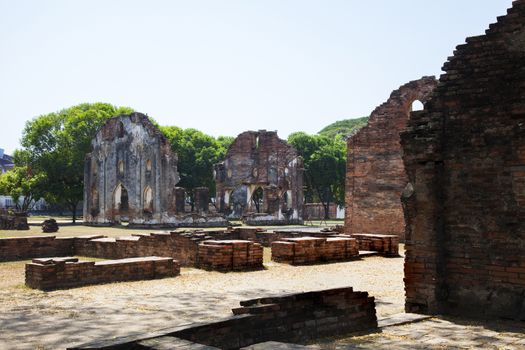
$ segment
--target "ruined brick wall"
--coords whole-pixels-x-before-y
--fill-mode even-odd
[[[405,272],[406,310],[429,313],[472,315],[525,319],[525,97],[525,0],[513,2],[513,8],[488,29],[485,35],[466,39],[466,44],[458,46],[453,56],[445,63],[439,85],[423,112],[414,113],[402,138],[405,165],[411,185],[403,197],[407,226]]]
[[[72,348],[77,350],[86,349],[161,349],[213,349],[237,349],[268,341],[277,341],[302,344],[326,337],[345,335],[353,332],[377,329],[377,321],[374,298],[369,296],[367,292],[358,292],[349,287],[260,298],[241,302],[241,307],[233,309],[234,316],[208,323],[188,324],[157,333],[146,338],[147,334],[141,336],[112,339],[106,339]]]
[[[401,194],[408,181],[403,164],[399,133],[405,128],[414,101],[419,101],[424,104],[437,84],[435,77],[424,77],[419,80],[407,83],[392,93],[388,100],[373,111],[366,126],[362,128],[347,141],[347,162],[345,196],[345,233],[361,233],[394,234],[404,239],[405,226],[400,198]]]
[[[254,269],[259,269],[263,268],[263,249],[261,245],[250,241],[238,240],[224,240],[220,241],[214,240],[208,240],[201,242],[198,246],[198,258],[197,267],[205,269],[224,271]]]
[[[291,264],[295,265],[328,262],[343,261],[353,259],[359,256],[358,245],[357,241],[353,238],[339,237],[319,238],[313,237],[303,237],[299,238],[287,238],[280,241],[276,241],[271,244],[272,250],[272,260],[278,262]]]
[[[180,274],[180,267],[177,261],[170,258],[150,256],[148,257],[134,258],[96,262],[79,262],[77,258],[69,259],[36,259],[25,265],[25,283],[28,287],[36,289],[47,290],[62,288],[70,288],[87,285],[127,281],[154,279],[169,277],[174,277]]]
[[[239,135],[230,147],[223,163],[215,165],[215,175],[217,192],[216,197],[218,207],[220,212],[225,214],[230,218],[241,218],[248,215],[255,214],[252,220],[272,223],[302,223],[303,187],[303,163],[294,147],[279,138],[276,133],[263,130],[258,132],[248,131]],[[262,193],[260,205],[256,205],[252,199],[258,194],[258,188]]]
[[[158,224],[167,221],[176,214],[175,186],[179,180],[177,169],[177,157],[167,140],[145,115],[138,112],[109,119],[92,141],[92,152],[86,156],[84,182],[84,222],[91,224],[113,224],[125,220],[137,224]]]
[[[32,258],[37,258],[61,256],[69,256],[74,254],[74,238],[57,238],[54,236],[29,236],[31,237],[9,238],[4,238],[0,239],[0,261],[8,261]]]

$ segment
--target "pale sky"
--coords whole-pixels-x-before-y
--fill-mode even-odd
[[[512,0],[373,0],[223,0],[149,1],[75,0],[0,0],[0,147],[10,153],[17,148],[25,122],[37,116],[84,102],[104,102],[131,107],[156,119],[160,124],[199,129],[209,134],[235,136],[245,130],[278,130],[281,137],[298,130],[314,133],[334,121],[367,115],[388,98],[390,92],[405,83],[425,75],[439,75],[444,62],[467,36],[479,35],[512,5]]]

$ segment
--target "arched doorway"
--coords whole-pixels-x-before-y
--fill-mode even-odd
[[[147,186],[144,191],[143,200],[143,211],[146,213],[152,214],[153,212],[153,192],[151,188],[152,187]]]
[[[121,216],[121,220],[125,220],[129,210],[129,198],[127,189],[120,183],[115,189],[113,198],[114,204],[114,208],[115,214]]]
[[[264,193],[262,188],[258,187],[252,194],[251,203],[253,207],[257,213],[261,213],[263,209],[263,203]]]

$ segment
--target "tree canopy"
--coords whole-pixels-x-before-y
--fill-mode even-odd
[[[73,221],[75,221],[75,211],[78,204],[83,198],[84,157],[90,150],[90,144],[97,131],[107,119],[118,115],[134,112],[130,107],[118,107],[105,103],[84,103],[53,113],[42,115],[26,123],[21,142],[24,151],[27,156],[26,163],[30,164],[33,175],[38,175],[45,178],[42,195],[50,203],[62,205],[70,209],[73,214]],[[20,165],[15,158],[15,167]]]
[[[328,217],[328,210],[330,203],[335,203],[342,206],[344,202],[345,172],[346,162],[346,144],[341,136],[329,137],[322,135],[310,135],[303,132],[297,132],[289,135],[288,142],[296,148],[304,160],[304,168],[305,198],[306,202],[319,202],[323,204],[325,211],[325,217]]]
[[[318,134],[328,137],[334,137],[337,135],[341,135],[345,139],[350,136],[362,127],[366,125],[369,117],[360,117],[360,118],[340,120],[333,123],[323,128]]]
[[[205,134],[195,129],[184,129],[174,126],[160,127],[161,132],[167,137],[171,144],[172,150],[176,152],[178,156],[178,169],[181,180],[178,185],[186,189],[191,204],[193,207],[193,189],[197,187],[209,187],[211,196],[214,197],[215,189],[215,183],[213,175],[213,165],[222,161],[230,144],[234,141],[233,137],[226,137],[222,136],[217,138]]]
[[[14,155],[14,161],[16,164],[11,170],[1,175],[0,176],[0,193],[11,196],[15,204],[16,209],[23,211],[29,210],[34,203],[44,195],[45,184],[47,179],[45,173],[35,173],[30,163],[30,158],[28,152],[17,150]]]

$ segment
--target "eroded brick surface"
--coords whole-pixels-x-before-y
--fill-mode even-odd
[[[345,237],[331,237],[327,238],[313,237],[301,237],[299,238],[286,238],[281,241],[276,241],[272,243],[272,260],[283,263],[287,263],[295,265],[325,262],[343,261],[353,259],[359,256],[358,244],[356,239]]]
[[[347,233],[395,234],[404,239],[405,226],[400,196],[408,181],[403,164],[399,133],[405,128],[414,101],[426,102],[437,83],[434,77],[425,77],[419,80],[410,82],[393,92],[388,100],[373,111],[366,126],[362,128],[347,141],[347,163],[345,197],[345,228]]]
[[[487,30],[485,35],[466,39],[467,44],[459,45],[442,69],[447,73],[442,76],[438,86],[423,112],[413,113],[409,121],[407,131],[402,134],[404,161],[411,185],[403,197],[407,227],[405,274],[407,311],[434,313],[507,317],[525,319],[525,305],[523,297],[525,281],[525,101],[523,92],[525,87],[525,1],[517,0],[509,11]]]
[[[238,136],[228,150],[225,160],[215,166],[216,192],[216,201],[220,212],[225,214],[228,218],[243,219],[247,224],[264,225],[302,223],[303,187],[303,163],[295,148],[278,137],[276,132],[262,130],[257,132],[253,131],[244,132]]]

